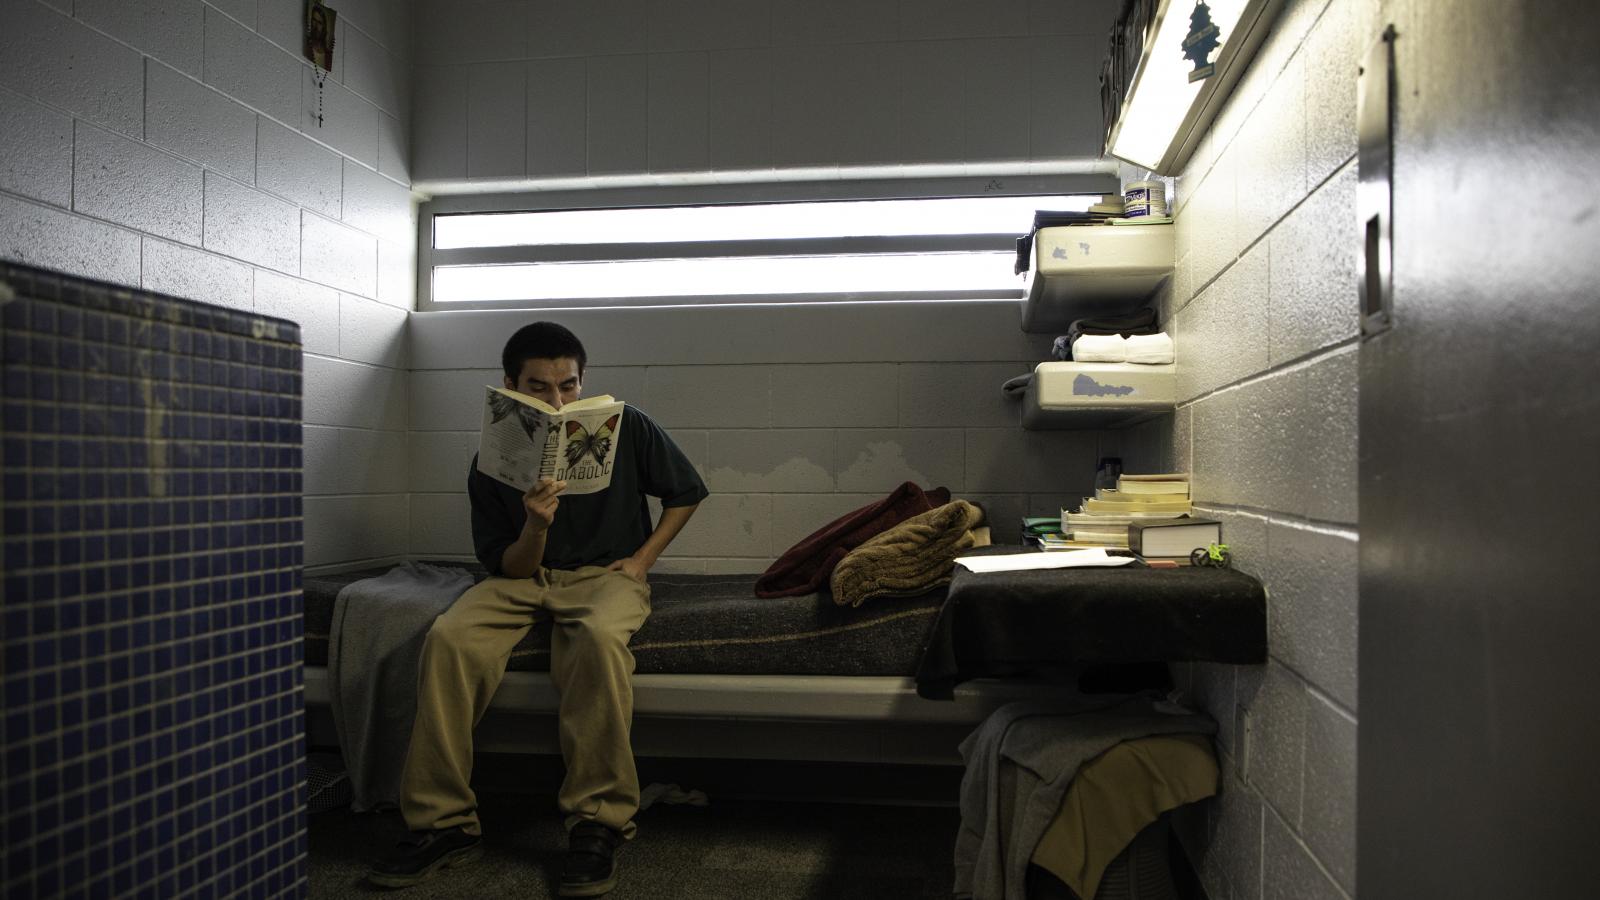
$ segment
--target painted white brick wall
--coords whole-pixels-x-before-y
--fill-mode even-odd
[[[74,157],[73,210],[94,218],[122,225],[147,234],[196,245],[200,244],[203,203],[203,169],[136,140],[81,122],[76,123]]]
[[[836,488],[835,431],[824,429],[766,429],[760,430],[720,429],[709,433],[708,457],[703,476],[709,490],[716,493],[832,492]]]
[[[305,500],[305,544],[308,552],[307,565],[329,565],[351,561],[396,561],[402,558],[410,537],[407,526],[409,515],[408,497],[404,494],[376,495],[307,496]]]
[[[1355,778],[1357,655],[1357,341],[1355,173],[1355,82],[1360,55],[1377,31],[1377,0],[1288,0],[1268,38],[1176,185],[1178,268],[1161,305],[1176,335],[1181,403],[1174,416],[1140,426],[1123,437],[1125,459],[1141,467],[1192,471],[1197,507],[1221,520],[1238,566],[1262,579],[1269,593],[1269,663],[1241,668],[1206,664],[1174,666],[1175,678],[1217,719],[1224,770],[1222,791],[1202,819],[1179,828],[1212,899],[1354,897]]]
[[[377,239],[371,235],[330,220],[308,210],[301,210],[302,255],[301,274],[309,279],[364,296],[375,296],[377,283]]]
[[[71,118],[10,91],[0,89],[0,190],[61,207],[70,206],[72,185],[73,128]]]
[[[141,287],[151,290],[242,310],[252,309],[253,303],[250,293],[253,281],[249,265],[218,255],[214,255],[182,245],[167,242],[146,236],[142,242]]]
[[[967,480],[965,430],[957,427],[942,429],[900,428],[868,428],[840,430],[837,441],[838,490],[871,493],[881,487],[886,489],[905,481],[913,481],[925,487],[963,485]]]
[[[297,124],[301,105],[300,82],[305,65],[294,51],[298,50],[299,43],[274,44],[269,37],[252,29],[248,22],[233,18],[213,8],[206,8],[205,80],[212,87],[277,121]],[[270,7],[287,7],[291,4],[262,3],[263,16]]]
[[[761,572],[787,548],[837,516],[880,499],[904,481],[943,487],[988,509],[997,540],[1017,542],[1022,515],[1054,513],[1088,493],[1097,455],[1119,450],[1123,437],[1111,432],[1027,432],[1020,427],[1017,403],[1002,396],[1000,385],[1048,355],[1050,336],[1023,334],[1016,303],[896,304],[797,308],[771,307],[680,310],[669,316],[654,308],[570,311],[551,316],[583,337],[592,362],[585,393],[610,393],[637,405],[666,427],[708,484],[712,495],[662,559],[663,572]],[[539,314],[434,312],[413,314],[409,406],[413,553],[470,560],[471,538],[458,509],[479,423],[478,390],[502,377],[493,365],[507,334]]]
[[[183,74],[147,58],[145,86],[145,139],[150,143],[197,162],[210,170],[223,173],[249,183],[253,181],[256,155],[255,138],[255,116],[249,108]]]
[[[203,230],[203,246],[214,252],[287,274],[298,275],[301,269],[301,243],[300,210],[292,204],[208,171],[205,175]]]
[[[52,206],[31,203],[0,192],[0,256],[30,264],[72,272],[88,277],[129,286],[139,286],[141,269],[141,239],[137,233],[70,213]]]
[[[842,167],[918,164],[1039,163],[1098,158],[1102,123],[1097,80],[1107,31],[1120,4],[1114,0],[907,3],[900,0],[798,3],[781,0],[718,0],[683,4],[655,0],[483,2],[418,0],[415,20],[417,55],[413,179],[426,190],[477,180],[516,182],[545,178],[627,177],[788,170],[824,174]],[[355,54],[344,83],[355,85]]]
[[[0,84],[39,102],[80,119],[139,139],[144,135],[143,58],[140,51],[34,0],[5,0],[0,3],[0,19],[8,24],[0,34]]]
[[[142,50],[151,57],[195,77],[200,77],[203,48],[202,31],[203,21],[201,4],[196,0],[154,0],[142,3],[129,3],[118,0],[73,0],[73,13],[79,20],[104,33],[112,35]]]
[[[400,557],[410,538],[405,343],[406,314],[414,305],[414,211],[406,130],[411,94],[411,0],[347,0],[341,4],[335,70],[321,87],[300,53],[304,0],[80,0],[76,3],[0,0],[0,257],[301,322],[306,360],[307,563],[314,566]]]

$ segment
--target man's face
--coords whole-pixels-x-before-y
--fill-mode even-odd
[[[549,359],[528,359],[524,361],[518,378],[514,380],[509,377],[504,378],[506,388],[537,398],[558,410],[581,397],[581,376],[576,359],[571,357]]]

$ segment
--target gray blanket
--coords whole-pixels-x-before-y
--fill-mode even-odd
[[[335,601],[329,643],[330,704],[352,789],[352,808],[357,811],[398,805],[401,774],[415,713],[418,664],[423,641],[432,622],[475,582],[471,574],[462,570],[407,561],[380,576],[351,583],[340,590]]]
[[[1026,894],[1026,869],[1036,846],[1056,814],[1076,772],[1084,764],[1122,741],[1160,734],[1183,733],[1215,734],[1217,724],[1207,715],[1194,713],[1147,694],[1127,698],[1075,698],[1058,703],[1018,702],[999,707],[959,747],[966,765],[960,793],[961,820],[955,848],[955,897],[979,900],[1023,900]]]

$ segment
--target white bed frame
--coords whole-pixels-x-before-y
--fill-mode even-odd
[[[919,698],[913,678],[869,676],[709,675],[649,674],[634,676],[633,748],[637,756],[791,760],[826,762],[961,765],[957,745],[997,707],[1015,700],[1060,697],[1075,690],[1070,684],[978,679],[957,685],[952,701]],[[476,748],[488,752],[558,754],[554,721],[559,699],[547,673],[508,671],[476,733]],[[330,708],[327,668],[307,665],[304,678],[311,745],[337,746]]]

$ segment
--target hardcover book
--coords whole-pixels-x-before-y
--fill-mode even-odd
[[[1184,517],[1175,519],[1131,524],[1128,528],[1128,548],[1142,557],[1158,557],[1187,558],[1193,550],[1221,542],[1221,524],[1215,520]]]

